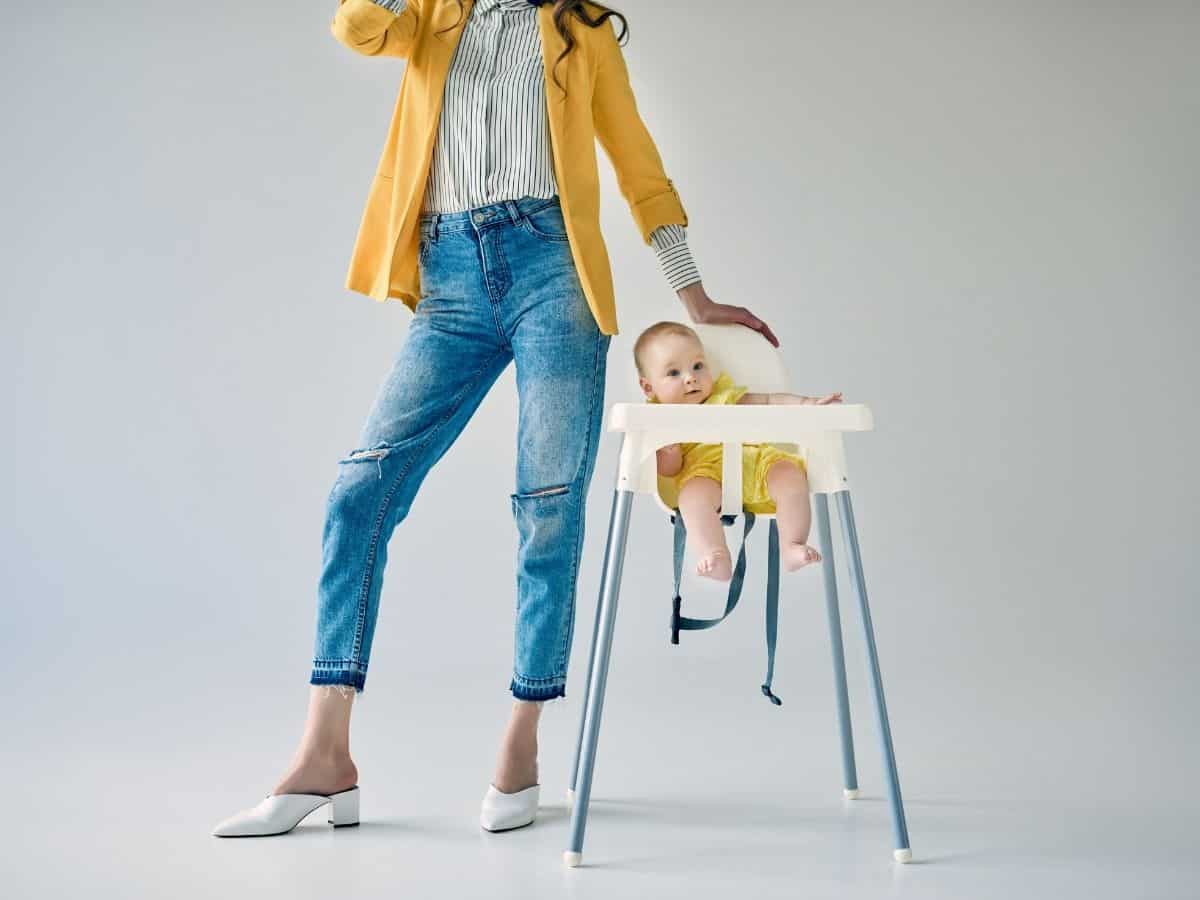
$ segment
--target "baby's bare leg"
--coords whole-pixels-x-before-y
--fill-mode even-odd
[[[687,480],[679,492],[678,504],[689,539],[697,548],[699,557],[696,573],[720,581],[729,581],[732,576],[732,563],[718,512],[721,501],[721,484],[714,479],[704,476],[696,476]]]
[[[776,517],[780,538],[780,553],[781,563],[788,572],[822,559],[817,550],[806,543],[811,523],[811,506],[808,481],[803,470],[790,460],[778,460],[768,469],[766,477],[768,493],[776,505]]]

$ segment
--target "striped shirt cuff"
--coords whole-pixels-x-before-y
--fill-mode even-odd
[[[408,0],[371,0],[376,4],[398,15],[406,8]]]
[[[700,276],[687,244],[685,226],[678,224],[667,224],[654,229],[650,236],[651,243],[659,259],[660,265],[673,290],[677,291],[690,284],[701,280]]]

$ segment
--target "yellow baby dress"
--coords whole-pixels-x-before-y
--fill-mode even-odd
[[[757,514],[775,514],[775,505],[767,492],[766,474],[771,465],[781,459],[791,460],[806,472],[803,457],[783,450],[769,443],[745,443],[742,448],[742,489],[744,509]],[[678,493],[687,480],[698,475],[710,477],[720,483],[722,479],[723,448],[721,444],[711,444],[680,442],[683,460],[681,470],[674,476],[658,476],[659,493],[664,503],[673,509],[678,507]],[[711,395],[702,402],[710,405],[723,404],[734,405],[748,390],[746,386],[736,385],[728,374],[722,371],[714,382]],[[653,398],[647,402],[659,402]]]

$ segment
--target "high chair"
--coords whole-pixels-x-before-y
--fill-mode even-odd
[[[911,853],[850,496],[842,432],[872,430],[871,411],[863,404],[797,405],[733,405],[652,404],[641,401],[610,406],[608,430],[623,433],[591,645],[584,699],[568,794],[572,808],[569,842],[563,856],[566,866],[580,866],[632,502],[638,494],[648,494],[675,522],[675,567],[679,572],[681,516],[661,495],[665,481],[657,475],[656,449],[681,440],[723,444],[721,518],[726,526],[744,514],[747,534],[755,516],[742,507],[741,443],[768,442],[803,455],[815,509],[813,522],[819,546],[829,626],[842,754],[844,798],[855,799],[858,791],[827,495],[835,495],[844,538],[850,577],[860,611],[893,826],[895,861],[910,862]],[[780,352],[758,333],[740,324],[718,325],[694,324],[714,377],[723,370],[755,392],[785,392],[791,390]],[[774,646],[771,601],[778,586],[778,572],[768,572],[768,676],[762,692],[778,704],[770,690]],[[756,515],[770,521],[770,564],[778,570],[778,536],[774,513]],[[725,615],[735,602],[745,558],[740,554]],[[677,573],[672,641],[676,642],[680,623]],[[721,620],[686,620],[698,629]]]

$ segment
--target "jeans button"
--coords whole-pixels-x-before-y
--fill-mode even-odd
[[[476,213],[473,218],[476,223],[482,223],[485,218],[484,214],[480,213]]]

